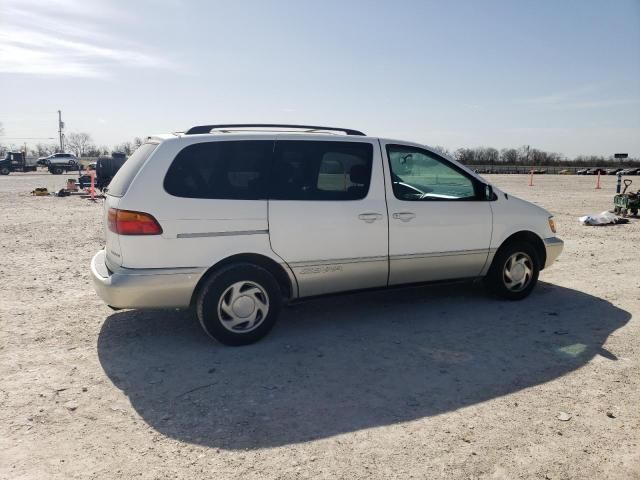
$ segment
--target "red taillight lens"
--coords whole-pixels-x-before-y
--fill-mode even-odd
[[[108,212],[107,221],[109,230],[120,235],[159,235],[164,232],[156,219],[151,215],[143,212],[139,212],[110,208]]]

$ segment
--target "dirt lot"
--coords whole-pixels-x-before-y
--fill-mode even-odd
[[[447,478],[640,479],[640,220],[614,227],[582,227],[576,217],[610,208],[615,178],[605,177],[603,190],[594,190],[594,177],[539,176],[529,188],[526,176],[492,176],[491,181],[510,192],[545,206],[555,214],[566,245],[559,262],[541,274],[541,283],[530,299],[510,304],[487,296],[478,286],[446,286],[340,296],[299,304],[284,311],[280,322],[267,339],[251,347],[226,348],[209,341],[189,312],[110,311],[94,294],[87,269],[91,257],[102,245],[101,206],[79,198],[34,198],[27,193],[37,186],[61,187],[62,178],[40,173],[0,176],[0,279],[0,479],[263,478]]]

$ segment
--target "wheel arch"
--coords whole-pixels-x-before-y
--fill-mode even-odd
[[[515,243],[525,242],[531,244],[535,248],[538,258],[540,266],[540,270],[543,270],[546,262],[546,248],[544,242],[540,236],[533,232],[528,230],[522,230],[512,234],[504,240],[493,257],[496,258],[501,250]]]
[[[271,258],[261,254],[249,253],[243,253],[230,256],[218,262],[212,266],[200,277],[192,294],[190,304],[191,306],[195,305],[196,300],[202,288],[208,279],[219,270],[230,265],[242,263],[256,265],[266,270],[274,276],[282,292],[284,300],[287,301],[293,298],[297,289],[294,278],[292,273],[288,273],[284,266],[280,264]]]

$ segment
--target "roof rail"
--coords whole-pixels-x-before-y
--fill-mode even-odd
[[[297,129],[306,130],[311,132],[318,131],[338,131],[343,132],[348,135],[365,136],[363,132],[356,130],[343,128],[305,125],[283,124],[219,124],[215,125],[205,125],[195,126],[186,131],[184,135],[205,134],[209,133],[213,130],[220,130],[242,128],[274,128]]]

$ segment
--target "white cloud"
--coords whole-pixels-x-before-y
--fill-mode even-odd
[[[596,85],[589,84],[580,86],[570,90],[552,93],[547,95],[531,97],[518,100],[514,103],[522,105],[528,105],[546,108],[561,109],[588,109],[603,108],[633,104],[638,104],[640,100],[635,98],[619,99],[610,99],[592,98],[592,93],[597,93],[598,89]]]
[[[166,68],[171,66],[171,62],[154,54],[129,45],[124,45],[121,40],[103,32],[100,28],[122,15],[99,2],[83,2],[76,0],[68,0],[60,2],[54,6],[49,2],[5,0],[0,9],[0,15],[6,23],[0,26],[0,72],[46,75],[85,77],[105,76],[116,66],[140,68]]]

